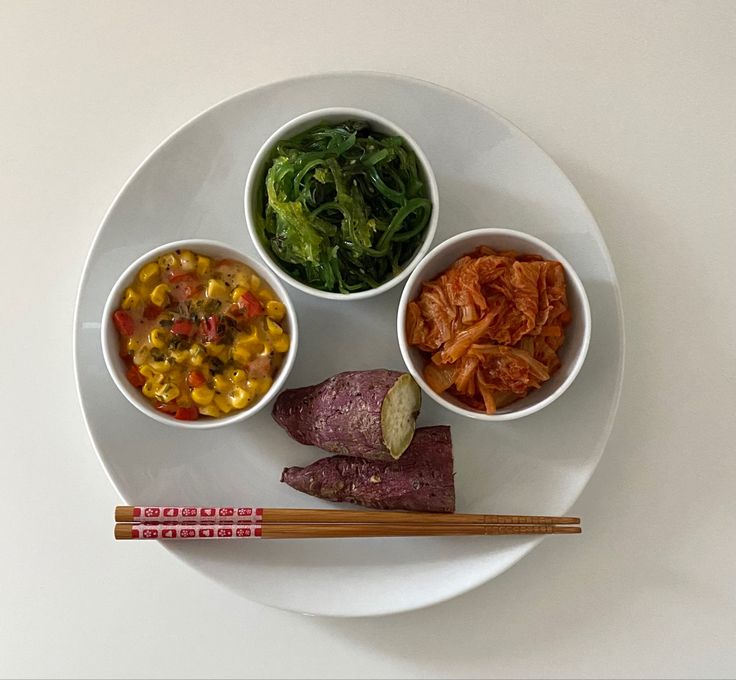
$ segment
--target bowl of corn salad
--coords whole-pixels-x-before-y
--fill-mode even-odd
[[[186,240],[165,244],[142,255],[125,270],[114,286],[105,305],[101,327],[103,354],[111,377],[124,396],[142,412],[160,422],[181,427],[205,429],[242,421],[260,411],[281,389],[293,365],[297,350],[298,334],[296,313],[287,292],[274,273],[252,258],[224,244],[208,240]]]

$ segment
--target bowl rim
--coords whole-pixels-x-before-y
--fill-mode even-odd
[[[467,230],[442,242],[432,249],[412,273],[402,292],[397,311],[397,335],[402,358],[408,370],[420,386],[423,392],[441,406],[459,415],[487,422],[495,422],[515,420],[538,412],[553,402],[565,392],[576,378],[582,367],[588,352],[591,334],[591,315],[588,297],[582,282],[578,275],[567,259],[556,249],[538,237],[515,229],[487,227]],[[430,388],[415,365],[410,354],[410,348],[406,339],[405,324],[406,309],[409,301],[409,292],[415,282],[439,255],[455,244],[469,238],[479,236],[511,236],[519,238],[533,247],[537,247],[548,253],[563,265],[568,285],[572,284],[581,299],[582,313],[583,337],[574,357],[571,369],[564,381],[550,394],[538,402],[507,413],[489,414],[461,407],[450,402]]]
[[[100,333],[103,357],[109,374],[115,384],[128,401],[140,411],[154,420],[169,426],[191,429],[212,429],[243,421],[255,415],[273,399],[283,386],[294,365],[298,348],[298,322],[295,308],[284,285],[257,259],[224,242],[205,238],[175,240],[158,246],[145,252],[128,265],[111,288],[103,308]],[[206,248],[212,251],[224,251],[253,269],[261,277],[266,281],[286,307],[290,328],[290,345],[278,375],[269,389],[258,402],[251,407],[219,418],[208,418],[191,421],[179,420],[157,412],[146,398],[139,399],[140,391],[128,383],[122,370],[118,370],[122,364],[116,347],[117,333],[113,327],[113,333],[108,332],[112,326],[112,313],[119,306],[122,293],[143,264],[169,251],[184,248],[199,252]]]
[[[247,231],[256,250],[269,268],[281,279],[298,290],[322,299],[341,301],[366,299],[382,294],[405,280],[428,252],[436,234],[439,216],[439,191],[433,168],[426,155],[415,139],[402,128],[382,115],[360,108],[345,106],[332,106],[313,110],[297,115],[277,128],[263,143],[254,157],[247,174],[244,190],[244,208]],[[306,127],[328,116],[333,118],[337,116],[356,119],[377,124],[389,129],[395,134],[402,137],[416,155],[419,166],[426,176],[429,198],[432,203],[432,210],[424,239],[414,256],[398,274],[374,289],[345,294],[318,290],[298,281],[286,272],[276,263],[260,241],[252,215],[254,210],[252,197],[259,171],[263,166],[266,157],[272,150],[276,143],[299,128]]]

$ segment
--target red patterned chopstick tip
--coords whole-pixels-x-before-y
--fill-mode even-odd
[[[243,526],[235,525],[201,525],[167,524],[161,525],[142,524],[129,526],[130,539],[142,540],[217,539],[234,539],[257,538],[262,537],[262,527],[258,525]]]
[[[134,521],[141,522],[171,522],[175,523],[184,522],[223,522],[240,524],[257,523],[263,520],[263,509],[254,507],[237,507],[233,506],[211,507],[196,507],[150,506],[135,506],[133,510]]]

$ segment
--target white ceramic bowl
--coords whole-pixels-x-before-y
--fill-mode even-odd
[[[284,281],[302,291],[320,298],[332,300],[357,300],[377,296],[400,283],[408,276],[429,250],[437,228],[439,209],[439,193],[434,173],[428,160],[421,148],[408,133],[384,117],[364,110],[347,107],[330,107],[309,112],[298,116],[280,127],[266,140],[256,155],[247,176],[244,197],[245,214],[248,231],[256,249],[271,270]],[[268,157],[278,142],[291,137],[320,123],[338,123],[346,120],[359,120],[368,122],[373,130],[385,134],[401,136],[416,156],[419,174],[427,188],[432,211],[423,242],[417,252],[400,273],[374,289],[346,294],[322,291],[311,287],[295,279],[282,269],[261,242],[255,224],[256,193],[262,190]]]
[[[460,415],[486,421],[500,421],[517,419],[537,412],[560,397],[571,384],[583,365],[590,341],[591,325],[589,303],[581,281],[571,266],[561,254],[542,240],[523,232],[507,229],[486,228],[461,233],[438,245],[415,269],[404,288],[398,307],[397,330],[400,349],[404,362],[425,393],[442,406]],[[537,390],[533,390],[526,396],[490,415],[470,408],[451,395],[440,395],[432,390],[421,375],[428,356],[416,348],[409,346],[406,339],[405,318],[408,303],[420,294],[422,283],[436,277],[462,256],[482,245],[488,246],[496,250],[513,250],[541,255],[546,259],[559,261],[564,267],[567,285],[568,305],[573,318],[565,333],[565,341],[559,351],[561,368]]]
[[[266,406],[281,389],[293,366],[298,346],[298,327],[295,309],[285,288],[273,273],[256,260],[220,242],[210,240],[196,239],[172,242],[160,246],[146,253],[133,262],[120,276],[110,293],[104,308],[101,325],[101,337],[103,353],[107,368],[115,384],[132,405],[151,418],[167,425],[190,429],[206,429],[219,427],[242,421],[254,415]],[[228,258],[240,261],[252,268],[261,279],[270,286],[273,291],[286,307],[287,313],[282,324],[290,337],[290,347],[274,378],[273,384],[267,393],[251,407],[227,415],[221,418],[202,418],[192,421],[178,420],[169,415],[158,412],[139,389],[130,384],[126,377],[126,368],[119,355],[118,334],[112,319],[113,312],[119,307],[125,288],[133,282],[142,265],[176,249],[185,249],[214,258]]]

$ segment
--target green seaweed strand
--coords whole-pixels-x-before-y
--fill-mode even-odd
[[[257,228],[262,242],[285,271],[298,280],[317,289],[347,294],[377,287],[400,272],[417,252],[424,238],[432,210],[424,183],[418,173],[416,157],[400,137],[381,135],[361,121],[347,121],[337,124],[316,126],[291,138],[278,143],[265,168],[265,178],[257,215]]]

